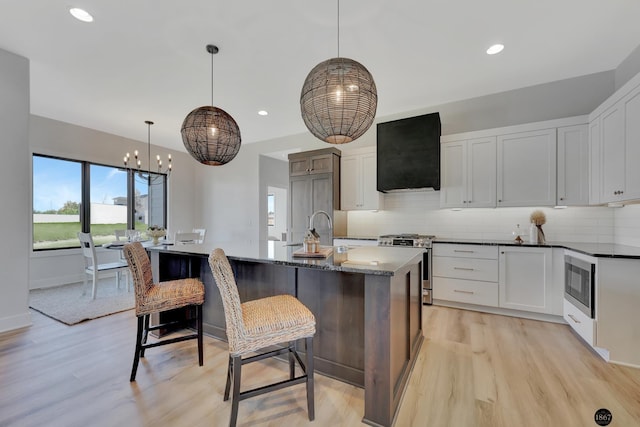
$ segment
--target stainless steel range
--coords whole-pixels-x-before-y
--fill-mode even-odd
[[[383,235],[378,237],[378,246],[389,247],[408,247],[424,249],[422,268],[422,296],[423,304],[428,305],[432,304],[432,284],[431,276],[432,258],[431,254],[432,242],[435,236],[430,235],[408,234],[400,234],[396,235]]]

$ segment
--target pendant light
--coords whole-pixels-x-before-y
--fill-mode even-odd
[[[234,159],[240,149],[241,139],[239,127],[233,117],[223,110],[213,106],[213,55],[218,54],[219,48],[213,45],[207,45],[206,49],[211,55],[211,106],[203,106],[195,109],[188,114],[184,120],[181,129],[181,133],[184,145],[188,152],[198,161],[202,164],[216,166],[223,165]]]
[[[166,170],[162,170],[162,160],[160,159],[160,155],[156,155],[157,168],[157,172],[163,174],[163,173],[169,175],[172,170],[172,158],[170,153],[168,156],[168,165]],[[147,172],[150,177],[151,169],[151,154],[150,131],[150,127],[155,123],[151,121],[147,120],[144,122],[148,127],[148,139],[147,143],[148,159],[148,168]],[[134,164],[130,168],[132,169],[136,168],[141,174],[141,162],[138,150],[134,150]],[[130,153],[126,153],[126,155],[124,158],[124,164],[125,168],[129,168],[129,162],[131,160]]]
[[[333,144],[341,144],[350,142],[360,137],[367,131],[374,121],[377,107],[377,90],[373,77],[363,65],[352,59],[340,57],[339,47],[340,43],[339,25],[340,5],[338,0],[338,56],[322,62],[315,66],[307,76],[301,91],[300,104],[303,121],[312,134],[323,141]]]

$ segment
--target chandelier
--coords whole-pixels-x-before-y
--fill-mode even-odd
[[[207,45],[206,49],[211,55],[211,106],[203,106],[195,109],[188,114],[184,120],[181,129],[181,133],[184,145],[188,152],[199,162],[206,165],[217,166],[226,164],[235,158],[241,146],[241,139],[239,127],[233,117],[223,110],[213,105],[213,56],[220,51],[216,45]]]
[[[172,170],[172,159],[171,154],[168,154],[168,165],[165,171],[162,168],[162,161],[159,154],[156,157],[157,169],[157,173],[161,173],[170,174]],[[150,131],[150,127],[155,123],[147,120],[145,123],[148,127],[148,139],[147,143],[148,147],[148,169],[149,175],[151,172],[151,152]],[[143,172],[141,169],[141,161],[138,150],[134,150],[134,163],[131,167],[131,169],[137,168],[138,172]],[[129,163],[131,159],[130,155],[131,154],[127,152],[124,158],[124,164],[125,168],[129,168]]]
[[[338,56],[320,63],[313,68],[306,78],[301,93],[300,100],[301,114],[304,122],[310,132],[319,139],[332,144],[341,144],[350,142],[360,137],[367,131],[374,121],[377,107],[377,90],[373,77],[365,67],[357,61],[347,58],[342,58],[339,51],[340,39],[339,28],[340,4],[338,0]]]

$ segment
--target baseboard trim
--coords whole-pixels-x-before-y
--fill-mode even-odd
[[[461,303],[451,301],[436,300],[432,301],[434,305],[475,311],[508,316],[555,323],[567,324],[561,315],[554,315],[542,313],[531,312],[493,307]]]
[[[0,333],[3,333],[30,326],[32,325],[31,317],[31,313],[28,311],[17,315],[0,318]]]

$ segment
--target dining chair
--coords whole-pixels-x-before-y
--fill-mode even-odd
[[[126,241],[126,231],[128,230],[122,229],[116,229],[114,232],[116,241]]]
[[[174,239],[174,244],[178,245],[183,244],[189,244],[198,243],[200,237],[200,233],[194,232],[176,232]]]
[[[200,237],[197,242],[197,243],[201,244],[204,243],[206,233],[206,229],[204,228],[196,228],[192,229],[193,234],[194,233],[198,233],[200,236]]]
[[[229,352],[228,370],[223,400],[227,402],[232,386],[232,406],[229,426],[235,427],[237,421],[239,402],[248,398],[298,384],[306,383],[308,417],[310,421],[314,421],[314,378],[313,337],[315,333],[315,318],[311,311],[296,298],[289,294],[272,296],[241,303],[233,271],[223,249],[217,248],[209,255],[209,264],[221,296],[225,318]],[[289,379],[240,392],[241,370],[243,365],[287,353],[289,364]],[[305,339],[306,355],[306,367],[296,350],[296,340]],[[295,363],[296,359],[304,374],[295,377]],[[272,350],[266,351],[269,346]]]
[[[131,232],[136,230],[120,229],[114,229],[114,234],[117,242],[124,241],[124,242],[128,241],[128,237],[131,233]],[[131,280],[129,278],[130,272],[128,269],[124,272],[127,276],[127,291],[130,291]],[[119,259],[126,263],[123,251],[119,251]]]
[[[200,279],[194,278],[179,279],[153,283],[151,262],[146,251],[140,242],[133,242],[124,245],[124,253],[133,278],[135,293],[135,307],[137,319],[137,331],[135,352],[130,381],[135,381],[138,366],[140,357],[144,357],[146,349],[197,338],[199,366],[203,366],[202,306],[205,298],[205,292],[204,285]],[[149,331],[168,328],[181,322],[171,322],[150,326],[150,315],[189,306],[196,306],[196,333],[172,338],[168,338],[149,343],[147,341]]]
[[[92,299],[96,299],[96,289],[99,276],[100,273],[116,273],[116,284],[119,289],[120,285],[120,281],[121,273],[128,271],[128,264],[123,260],[107,263],[99,263],[97,256],[96,251],[91,233],[78,232],[77,234],[83,254],[85,266],[84,285],[85,291],[87,287],[87,275],[91,275],[92,279],[92,291],[91,295]],[[129,288],[129,284],[128,275],[126,275],[127,281],[127,288]]]

